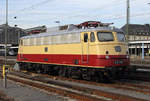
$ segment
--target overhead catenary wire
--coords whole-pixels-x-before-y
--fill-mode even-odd
[[[124,3],[125,3],[126,0],[112,0],[112,1],[101,6],[90,10],[84,11],[83,9],[83,12],[78,12],[72,13],[76,15],[72,15],[70,14],[64,15],[62,13],[61,17],[59,14],[59,16],[55,15],[57,16],[54,15],[56,13],[57,15],[57,12],[54,13],[53,16],[52,18],[50,15],[45,16],[45,18],[41,20],[43,20],[43,22],[46,21],[54,20],[58,19],[59,21],[59,19],[66,20],[66,19],[70,20],[74,18],[78,18],[82,20],[93,19],[101,19],[99,18],[106,20],[119,20],[125,18],[125,15],[120,14],[116,15],[112,14],[113,15],[102,14],[100,15],[96,14],[91,16],[90,14],[89,16],[90,13],[96,11],[94,10],[98,11],[96,12],[101,11],[107,8],[114,7],[115,7]],[[52,0],[46,0],[42,1],[38,3],[31,5],[30,6],[19,10],[18,16],[22,16],[21,15],[20,13],[24,13],[23,11],[28,11],[26,12],[25,12],[27,15],[28,16],[32,16],[34,15],[34,16],[38,15],[35,13],[36,14],[31,15],[33,14],[28,15],[28,12],[29,13],[34,13],[34,11],[33,10],[33,9],[36,10],[36,9],[41,7],[42,5],[46,4],[51,1],[54,1]],[[134,17],[138,17],[143,16],[143,13],[136,13],[131,15],[132,19]],[[138,0],[131,0],[132,4],[133,2],[137,3],[134,1],[140,1]],[[149,15],[149,11],[148,13],[145,13],[144,16],[145,16]],[[27,19],[25,18],[22,19],[23,22],[23,19]],[[32,12],[30,11],[33,11],[33,12]],[[51,14],[50,12],[49,14]],[[37,20],[36,18],[35,20]]]
[[[19,13],[23,13],[23,11],[27,10],[39,8],[37,7],[41,6],[42,3],[42,7],[45,3],[46,4],[51,1],[54,1],[52,0],[44,0],[35,4],[29,5],[31,6],[26,7],[14,12],[13,14]]]
[[[118,1],[120,2],[116,2],[119,0],[114,0],[113,1],[107,4],[102,6],[95,9],[93,9],[89,11],[82,13],[78,15],[66,16],[66,18],[70,18],[68,19],[75,17],[83,17],[84,16],[85,18],[85,14],[87,16],[86,14],[89,14],[91,12],[103,10],[110,7],[115,7],[113,6],[109,6],[111,3],[115,2],[119,3],[114,5],[117,6],[118,4],[122,4],[125,3],[125,0],[120,0]],[[133,2],[138,0],[132,0],[132,2]],[[123,2],[122,3],[122,1],[123,1]],[[89,18],[89,15],[88,16]]]
[[[33,9],[37,9],[38,7],[43,6],[43,5],[48,3],[49,2],[54,0],[45,0],[40,2],[39,2],[35,4],[31,5],[28,7],[23,8],[13,13],[12,14],[16,16],[21,16],[21,13],[26,13],[26,17],[27,15],[27,13],[30,13]],[[99,8],[98,8],[91,10],[92,11],[97,10],[95,9],[100,9],[106,6],[111,4],[112,3],[118,1],[120,2],[120,0],[112,0],[114,1],[110,2],[109,3],[104,5]],[[68,18],[72,18],[78,16],[78,17],[84,15],[82,14],[78,15],[70,16],[65,16],[61,19]],[[56,17],[55,17],[51,19],[56,19]],[[28,12],[24,12],[24,11],[28,11]],[[30,15],[32,14],[28,15],[28,16],[32,16]],[[88,14],[90,11],[87,12]],[[34,16],[36,15],[35,13]],[[107,6],[109,7],[111,6]],[[83,12],[85,12],[84,10]],[[78,13],[80,13],[79,11]],[[117,2],[117,3],[118,3],[119,2]],[[76,13],[77,15],[77,12]],[[39,15],[38,14],[38,16],[39,16]]]
[[[54,0],[45,0],[43,1],[42,1],[38,3],[31,5],[28,7],[26,7],[14,12],[13,15],[15,13],[19,13],[17,14],[22,13],[23,13],[23,11],[27,10],[29,11],[25,13],[27,13],[31,11],[33,9],[35,9],[41,6],[43,6],[43,5],[48,3],[49,2]],[[98,9],[101,10],[99,9],[104,9],[106,7],[111,7],[113,6],[108,6],[113,3],[115,2],[118,3],[122,0],[112,0],[114,1],[110,2],[109,3],[104,5],[92,10],[88,11],[87,13],[94,11]],[[31,9],[31,10],[30,11],[30,9]],[[81,12],[81,11],[80,10],[80,12]],[[84,10],[84,12],[85,12],[85,11]],[[76,13],[77,13],[77,12],[76,11]]]
[[[107,6],[110,4],[116,1],[118,1],[118,0],[114,0],[108,4],[102,6],[98,8],[94,9],[91,10],[86,12],[74,15],[68,16],[59,17],[58,19],[66,19],[70,18],[68,19],[77,18],[83,19],[92,18],[90,19],[97,17],[95,16],[100,17],[102,17],[98,15],[94,16],[90,16],[89,14],[90,12],[103,10],[109,7],[113,7],[111,6]],[[125,15],[121,16],[123,15],[116,15],[118,16],[112,15],[107,16],[109,15],[103,15],[102,18],[108,20],[106,19],[110,20],[113,19],[111,20],[115,19],[115,21],[118,17],[120,19],[125,18]],[[116,3],[120,4],[125,3],[125,0],[119,0],[119,2]],[[132,2],[139,1],[137,0],[132,0]],[[52,19],[56,19],[56,17],[52,17],[54,18],[49,18]],[[107,18],[110,17],[112,18]],[[132,17],[134,17],[133,15]]]
[[[88,16],[90,15],[86,16],[86,14],[90,14],[88,13],[93,12],[103,10],[107,7],[108,8],[113,6],[110,4],[114,3],[118,3],[117,4],[121,3],[122,1],[123,0],[113,0],[113,1],[108,3],[104,5],[88,11],[83,10],[85,11],[74,12],[76,13],[73,13],[77,15],[74,15],[70,14],[69,16],[67,15],[59,17],[57,16],[58,17],[53,17],[49,19],[57,19],[55,18],[62,19],[68,19],[69,17],[69,19],[78,17],[79,19],[79,17],[84,19],[84,18],[88,17],[89,18],[95,18],[93,17]],[[47,18],[46,20],[48,20]],[[110,5],[112,6],[109,6]],[[115,4],[115,6],[116,6],[116,5]],[[82,13],[81,14],[81,12],[82,12]],[[120,1],[121,1],[121,2],[120,2]]]

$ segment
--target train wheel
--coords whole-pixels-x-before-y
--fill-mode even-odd
[[[94,75],[93,77],[92,75],[92,81],[97,82],[104,82],[105,81],[105,77],[103,72],[96,71]]]
[[[59,67],[60,69],[59,70],[59,74],[58,72],[59,76],[64,76],[62,75],[63,73],[63,69]]]
[[[105,81],[105,77],[103,72],[99,72],[98,75],[99,73],[99,80],[100,82],[104,82]]]
[[[87,80],[91,80],[91,78],[90,71],[87,69],[82,69],[82,79]]]
[[[94,76],[93,78],[92,76],[92,81],[97,82],[99,82],[100,81],[98,76]]]
[[[67,72],[67,77],[70,77],[76,79],[81,79],[81,72],[80,68],[76,67],[68,67]]]
[[[51,74],[55,76],[58,76],[59,74],[59,66],[52,65],[52,71],[49,73]],[[51,72],[52,72],[53,73],[51,73]]]
[[[59,76],[61,76],[65,77],[66,75],[66,71],[67,71],[66,67],[61,67],[60,65],[59,69],[60,67],[59,72]]]
[[[71,76],[71,72],[72,72],[71,68],[67,68],[66,75],[66,77],[70,78]]]

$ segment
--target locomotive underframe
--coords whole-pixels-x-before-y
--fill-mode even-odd
[[[43,73],[57,76],[61,76],[70,78],[71,76],[71,78],[82,79],[91,81],[102,82],[108,81],[116,79],[120,79],[119,78],[124,72],[126,68],[125,66],[119,67],[113,67],[97,68],[81,67],[73,66],[61,65],[45,64],[34,63],[24,62],[16,62],[19,64],[19,68],[22,70],[25,70],[34,72],[39,73]]]

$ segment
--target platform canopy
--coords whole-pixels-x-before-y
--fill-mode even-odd
[[[142,43],[146,44],[150,44],[150,41],[132,41],[128,43],[131,44],[141,44],[139,43],[143,44]]]

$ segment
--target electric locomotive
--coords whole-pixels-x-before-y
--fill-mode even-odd
[[[29,70],[32,70],[40,72],[44,72],[49,73],[55,75],[59,75],[69,77],[82,78],[82,79],[98,81],[118,76],[118,74],[123,73],[123,72],[129,64],[128,45],[126,41],[125,35],[122,30],[113,27],[109,27],[109,23],[106,24],[98,22],[93,21],[89,21],[78,25],[71,25],[61,26],[56,30],[51,30],[44,33],[33,35],[27,36],[20,38],[19,51],[18,50],[17,63],[21,68]]]

